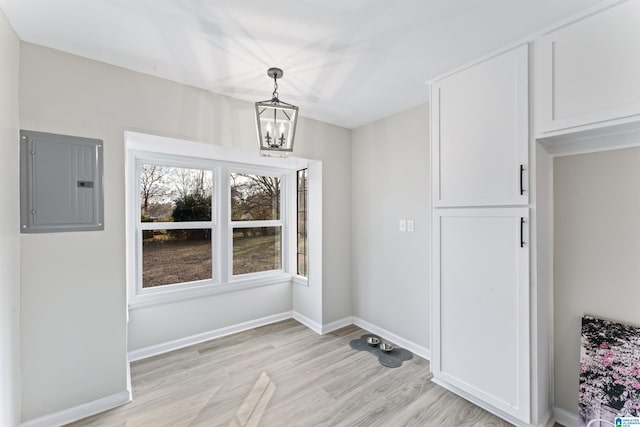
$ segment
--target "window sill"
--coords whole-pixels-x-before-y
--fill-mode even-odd
[[[284,273],[279,273],[266,276],[238,279],[230,283],[223,283],[217,284],[209,283],[205,283],[201,285],[187,288],[177,288],[162,290],[153,293],[139,294],[129,298],[129,302],[128,306],[129,310],[177,302],[192,299],[201,298],[259,287],[282,284],[290,284],[294,279],[290,274]]]
[[[296,275],[295,274],[292,278],[292,283],[303,286],[307,286],[309,285],[307,277]]]

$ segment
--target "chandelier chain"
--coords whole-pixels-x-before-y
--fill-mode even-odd
[[[273,98],[278,99],[279,96],[278,91],[277,77],[275,75],[274,77],[274,85]]]

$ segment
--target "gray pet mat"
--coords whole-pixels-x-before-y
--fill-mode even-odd
[[[410,351],[400,348],[395,348],[389,352],[384,352],[376,346],[370,346],[366,341],[368,337],[375,337],[381,339],[380,337],[372,334],[365,334],[359,339],[352,340],[350,343],[350,347],[355,350],[363,351],[367,351],[375,356],[377,356],[380,363],[384,366],[392,368],[400,367],[404,361],[412,359],[413,355]]]

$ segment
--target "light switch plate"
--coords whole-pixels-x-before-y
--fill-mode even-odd
[[[400,219],[399,224],[399,231],[402,232],[406,232],[407,230],[407,223],[405,219]]]
[[[414,220],[410,219],[412,220],[407,220],[407,231],[410,232],[414,232],[415,230],[415,225]]]

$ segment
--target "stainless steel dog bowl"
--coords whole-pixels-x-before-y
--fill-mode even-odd
[[[380,343],[380,339],[379,338],[374,336],[371,336],[366,339],[367,344],[374,347],[378,345]]]
[[[379,346],[380,350],[384,352],[389,352],[393,350],[393,345],[389,344],[391,343],[384,342],[382,343],[380,343]]]

